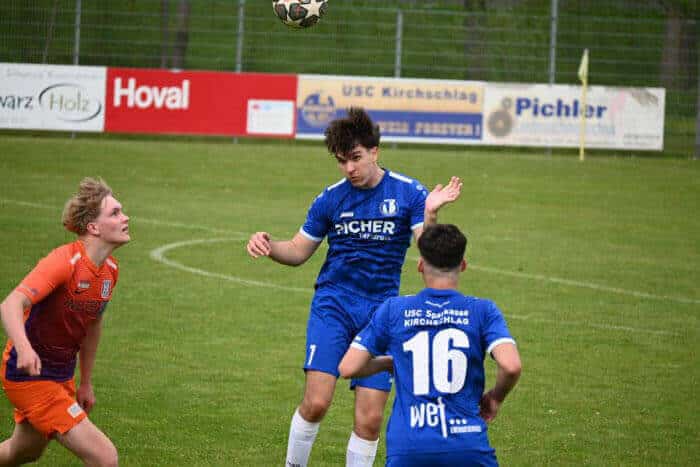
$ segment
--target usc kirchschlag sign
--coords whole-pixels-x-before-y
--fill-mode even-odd
[[[108,68],[106,88],[106,114],[104,132],[192,134],[234,136],[260,136],[295,137],[294,105],[296,101],[297,79],[296,75],[190,71],[176,71],[124,68]]]

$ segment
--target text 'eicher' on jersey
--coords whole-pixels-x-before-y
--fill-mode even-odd
[[[391,240],[391,236],[395,234],[396,228],[395,222],[390,220],[375,219],[373,220],[357,220],[345,221],[341,223],[336,223],[334,227],[337,235],[354,235],[363,239],[367,239],[385,241]]]

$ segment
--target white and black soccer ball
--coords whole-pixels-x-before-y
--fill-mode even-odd
[[[272,3],[275,14],[285,25],[295,28],[307,28],[316,24],[326,12],[328,0],[273,0]]]

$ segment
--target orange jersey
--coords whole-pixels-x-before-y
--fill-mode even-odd
[[[110,255],[99,268],[88,258],[82,241],[76,241],[57,248],[39,262],[15,290],[25,295],[33,304],[24,311],[24,322],[26,334],[34,350],[41,359],[42,369],[40,375],[32,377],[23,372],[18,371],[16,366],[17,354],[12,341],[8,340],[3,356],[2,375],[4,379],[15,382],[41,380],[66,381],[74,377],[77,356],[89,325],[102,315],[110,299],[118,278],[117,261]]]

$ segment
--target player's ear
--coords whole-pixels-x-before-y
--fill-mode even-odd
[[[419,273],[423,273],[424,271],[424,261],[422,257],[419,257],[418,263],[417,265],[417,269]]]
[[[467,263],[466,260],[463,259],[461,262],[460,267],[460,272],[461,272],[465,271],[467,267]]]
[[[96,222],[89,222],[86,227],[86,232],[90,234],[95,236],[99,236],[99,227],[98,227]]]
[[[369,151],[372,161],[375,162],[378,160],[378,155],[379,149],[376,145],[375,147],[369,149]]]

